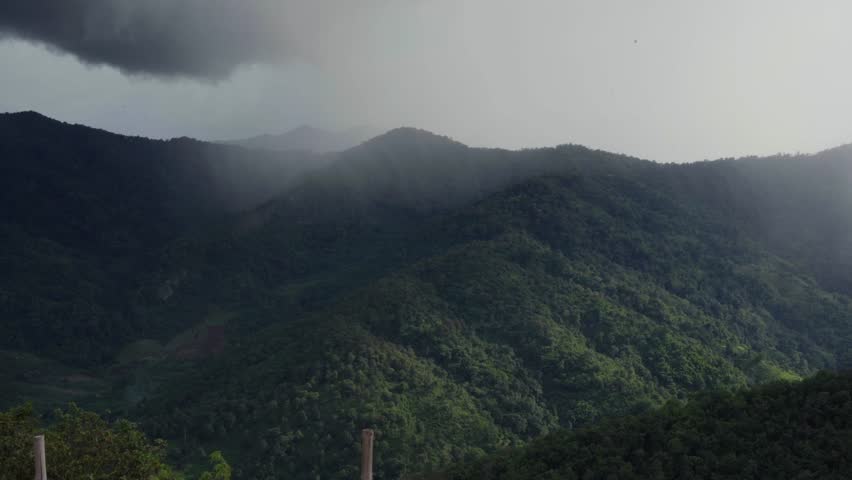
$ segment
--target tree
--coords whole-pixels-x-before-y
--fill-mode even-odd
[[[166,443],[161,440],[151,441],[128,420],[118,420],[110,423],[94,413],[85,411],[72,404],[64,411],[58,409],[55,413],[56,421],[46,427],[41,427],[32,405],[28,404],[0,413],[0,480],[10,480],[31,477],[33,473],[32,440],[34,435],[43,433],[45,437],[48,473],[51,478],[99,480],[130,479],[161,480],[179,480],[185,478],[169,466],[165,460]],[[200,480],[231,480],[231,468],[218,450],[210,455],[212,470],[201,474]]]

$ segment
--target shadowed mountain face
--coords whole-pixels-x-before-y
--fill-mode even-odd
[[[303,151],[319,153],[340,152],[358,145],[378,134],[378,132],[368,127],[355,127],[341,131],[331,131],[308,126],[301,126],[284,133],[275,135],[266,134],[248,138],[228,141],[222,143],[242,146],[247,148],[280,151]]]
[[[286,154],[250,151],[241,148],[221,146],[184,138],[164,141],[122,136],[82,126],[61,123],[32,112],[0,115],[0,193],[0,198],[8,208],[5,222],[65,243],[103,248],[99,242],[116,230],[137,239],[150,237],[161,242],[200,222],[220,218],[223,213],[241,211],[260,204],[278,194],[305,172],[322,166],[327,160],[309,154],[293,152]]]
[[[651,414],[614,420],[598,428],[580,432],[560,432],[535,442],[527,448],[503,453],[471,465],[458,466],[452,472],[422,477],[433,480],[566,479],[601,478],[637,479],[660,478],[707,478],[730,479],[753,478],[844,478],[851,467],[847,443],[852,433],[852,373],[834,375],[823,374],[799,384],[778,384],[733,394],[717,393],[695,398],[688,404],[672,404]]]
[[[94,399],[78,393],[74,400],[106,404],[139,420],[149,433],[175,440],[188,458],[200,449],[223,448],[242,478],[350,478],[356,473],[357,435],[365,425],[378,430],[377,473],[387,479],[472,458],[559,429],[592,425],[608,415],[634,413],[704,388],[731,388],[778,379],[789,379],[852,363],[852,280],[839,265],[848,264],[851,198],[846,188],[852,163],[848,147],[809,156],[664,165],[575,146],[519,151],[473,148],[423,130],[399,128],[336,155],[281,154],[182,140],[160,142],[119,136],[26,114],[1,117],[0,144],[4,204],[14,206],[0,223],[0,321],[7,333],[0,346],[30,363],[60,362],[65,369],[82,368],[108,386]],[[34,387],[28,377],[17,378],[15,359],[0,374],[12,395]]]
[[[78,125],[65,124],[31,112],[0,115],[0,202],[3,206],[0,234],[3,246],[1,283],[5,347],[51,352],[66,359],[70,355],[84,362],[100,359],[104,351],[114,350],[115,338],[132,338],[135,321],[127,318],[127,296],[158,251],[189,231],[262,203],[286,188],[309,170],[321,167],[328,160],[305,153],[271,153],[181,139],[159,141],[118,135]]]

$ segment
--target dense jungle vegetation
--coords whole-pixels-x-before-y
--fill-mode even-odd
[[[419,129],[397,129],[338,155],[263,152],[187,140],[153,141],[67,125],[31,113],[0,116],[0,198],[7,207],[0,223],[0,406],[8,408],[30,400],[44,410],[74,401],[86,408],[131,419],[150,437],[169,440],[168,461],[182,471],[206,464],[209,451],[221,450],[233,467],[234,478],[351,478],[357,474],[360,428],[377,429],[376,478],[398,478],[482,458],[551,433],[561,440],[614,417],[643,420],[648,410],[688,416],[691,406],[671,407],[698,391],[733,392],[748,386],[852,367],[852,216],[852,151],[848,146],[810,156],[787,156],[666,165],[574,146],[517,151],[473,148]],[[718,393],[715,401],[734,402],[748,394]]]
[[[446,473],[429,476],[434,480],[559,479],[738,479],[786,478],[793,479],[842,479],[848,477],[852,462],[852,374],[822,374],[801,383],[778,383],[744,391],[698,395],[686,403],[672,401],[660,409],[643,415],[625,417],[605,422],[599,426],[574,432],[562,431],[533,442],[525,448],[504,452],[467,465],[458,466]]]

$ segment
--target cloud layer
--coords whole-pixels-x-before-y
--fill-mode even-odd
[[[276,63],[292,58],[302,58],[314,55],[326,29],[334,29],[334,23],[377,2],[332,2],[325,0],[306,2],[286,0],[26,0],[0,2],[0,36],[10,36],[45,44],[55,49],[72,54],[85,63],[112,65],[126,73],[218,79],[227,76],[241,65],[257,63]]]
[[[58,117],[128,133],[158,136],[191,135],[206,138],[232,138],[284,131],[304,123],[334,128],[363,124],[389,128],[409,124],[449,135],[468,144],[517,148],[571,142],[667,161],[819,149],[850,141],[848,119],[852,106],[852,67],[845,60],[852,48],[852,35],[848,26],[852,5],[848,0],[824,0],[819,7],[797,0],[718,0],[712,3],[677,0],[261,0],[0,0],[0,41],[0,65],[8,66],[0,77],[0,110],[35,109]]]

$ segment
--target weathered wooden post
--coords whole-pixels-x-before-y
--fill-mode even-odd
[[[362,455],[361,476],[361,480],[372,480],[373,476],[373,454],[374,432],[372,429],[362,429]]]
[[[47,480],[46,469],[46,463],[45,446],[44,435],[39,435],[34,437],[35,474],[35,480]]]

